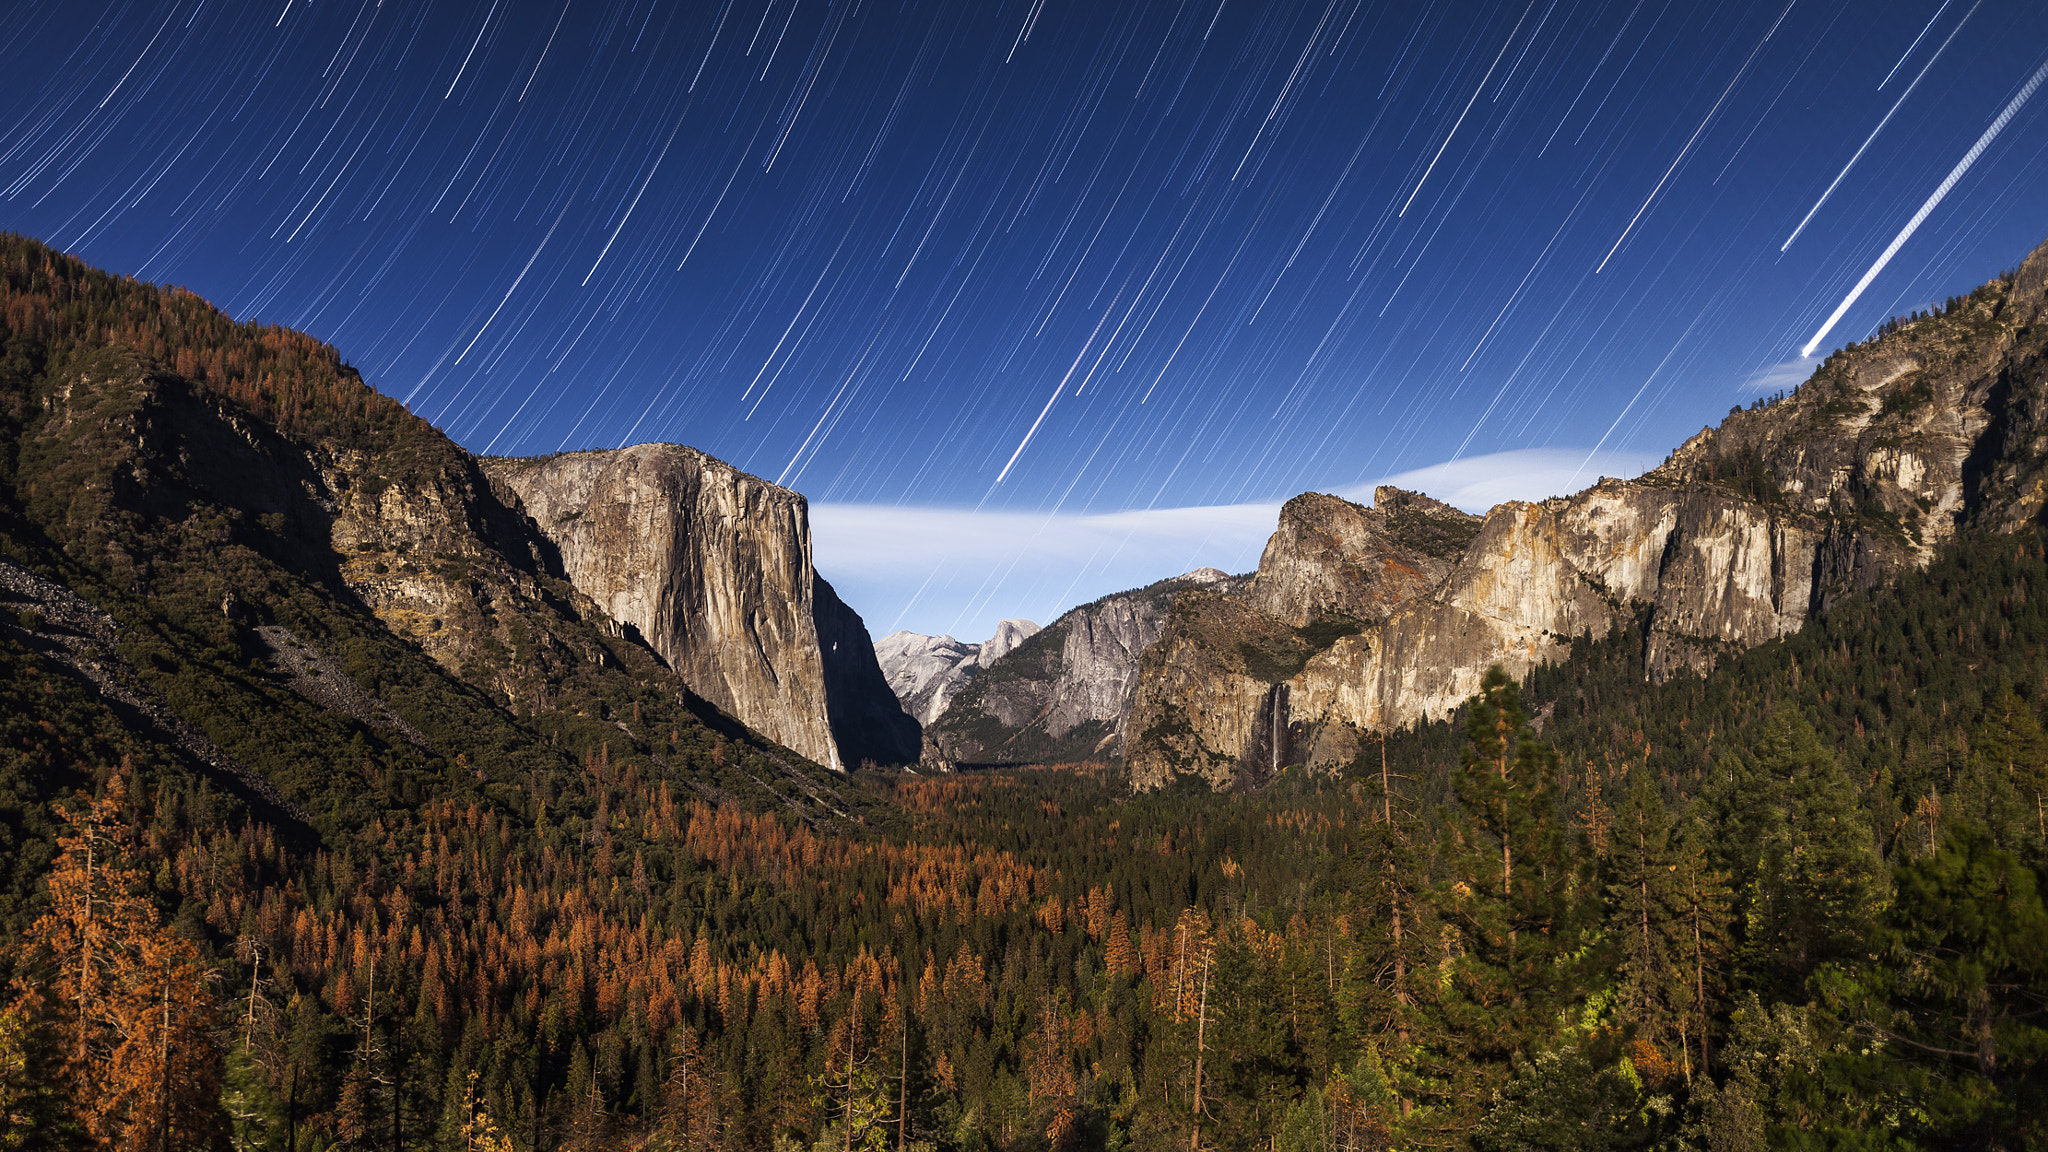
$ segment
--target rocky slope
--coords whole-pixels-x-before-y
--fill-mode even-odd
[[[1358,734],[1445,716],[1470,695],[1490,663],[1517,674],[1560,657],[1573,638],[1642,621],[1646,664],[1656,678],[1710,667],[1719,655],[1792,633],[1833,598],[1927,561],[1961,530],[2005,531],[2038,521],[2048,492],[2041,463],[2048,448],[2048,247],[2018,269],[1933,314],[1891,324],[1879,338],[1835,353],[1792,395],[1732,412],[1718,428],[1702,430],[1653,471],[1631,481],[1605,479],[1573,497],[1497,506],[1469,530],[1447,516],[1421,564],[1322,496],[1293,501],[1243,598],[1185,598],[1141,669],[1128,760],[1135,787],[1151,787],[1188,772],[1221,786],[1255,784],[1278,765],[1341,763],[1356,753]],[[1312,635],[1316,612],[1350,613],[1365,626],[1347,635]],[[1313,650],[1298,664],[1252,657],[1287,649],[1285,630]],[[1382,490],[1375,504],[1391,523],[1405,498]]]
[[[1214,569],[1201,569],[1139,589],[1115,594],[1071,610],[971,678],[927,733],[926,757],[944,763],[1009,763],[1064,762],[1118,755],[1124,737],[1140,654],[1157,640],[1176,597],[1212,589],[1236,589],[1242,582]]]
[[[537,794],[578,827],[591,816],[564,799],[582,773],[617,774],[715,800],[789,806],[822,823],[859,808],[830,773],[712,708],[566,578],[556,548],[458,445],[361,381],[330,347],[286,329],[235,323],[194,296],[106,275],[22,237],[0,236],[0,554],[13,575],[0,616],[0,691],[56,691],[69,703],[48,715],[74,762],[29,773],[36,788],[60,789],[82,765],[134,761],[205,778],[216,792],[310,830],[354,825],[441,788],[524,811]]]
[[[575,452],[544,458],[487,460],[485,472],[509,490],[555,548],[569,580],[613,619],[634,629],[694,691],[775,741],[832,767],[916,759],[920,736],[883,679],[863,624],[812,570],[807,504],[801,495],[756,478],[691,448],[667,444],[644,444],[618,450]]]
[[[904,631],[894,632],[875,644],[875,653],[885,678],[906,711],[924,727],[933,724],[974,674],[1003,656],[1041,629],[1035,622],[1019,619],[1000,620],[992,638],[978,644],[961,642],[948,635],[930,636]]]
[[[1308,492],[1284,505],[1276,531],[1263,551],[1259,568],[1244,595],[1247,603],[1294,628],[1333,618],[1378,624],[1394,609],[1439,584],[1480,527],[1481,519],[1417,493],[1382,486],[1369,509],[1331,495]]]

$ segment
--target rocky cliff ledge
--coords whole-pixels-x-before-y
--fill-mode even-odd
[[[1440,586],[1481,528],[1481,519],[1422,495],[1382,486],[1370,508],[1318,492],[1298,496],[1283,506],[1276,530],[1263,553],[1259,570],[1239,595],[1204,594],[1182,597],[1161,630],[1160,642],[1145,652],[1136,671],[1131,718],[1130,760],[1133,771],[1149,786],[1176,772],[1197,772],[1218,786],[1253,786],[1271,777],[1289,758],[1287,688],[1281,686],[1333,640],[1379,626],[1406,604]]]
[[[570,581],[621,625],[635,629],[692,690],[763,734],[820,763],[844,770],[866,760],[895,763],[916,759],[920,742],[917,724],[902,712],[879,669],[864,624],[812,570],[807,504],[801,495],[761,480],[691,448],[667,444],[644,444],[628,448],[484,462],[488,475],[514,492],[523,509],[557,548]]]
[[[1702,430],[1656,469],[1635,480],[1605,480],[1571,497],[1495,506],[1481,522],[1446,515],[1440,505],[1382,488],[1371,511],[1313,494],[1290,502],[1249,589],[1241,598],[1189,597],[1176,606],[1160,643],[1142,660],[1128,760],[1134,786],[1151,787],[1192,772],[1220,787],[1252,784],[1284,763],[1333,764],[1352,758],[1359,734],[1446,716],[1474,691],[1486,667],[1497,662],[1517,677],[1564,654],[1572,638],[1643,620],[1647,672],[1658,679],[1792,632],[1834,598],[1925,562],[1960,530],[2006,531],[2040,520],[2048,484],[2048,247],[2017,270],[1932,314],[1891,323],[1879,338],[1835,353],[1792,395],[1733,411],[1718,428]],[[1388,526],[1420,508],[1433,528],[1404,538]]]

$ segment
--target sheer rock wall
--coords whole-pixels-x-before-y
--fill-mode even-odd
[[[515,493],[521,506],[557,549],[572,584],[620,624],[634,628],[692,690],[764,735],[822,764],[843,770],[866,760],[901,762],[917,759],[920,734],[884,681],[863,623],[813,571],[806,499],[688,447],[644,444],[615,450],[578,452],[546,458],[487,460],[488,473]]]

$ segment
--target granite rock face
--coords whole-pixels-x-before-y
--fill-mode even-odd
[[[1396,608],[1439,584],[1480,527],[1481,519],[1420,494],[1383,486],[1376,490],[1374,504],[1365,508],[1329,494],[1306,493],[1286,504],[1245,596],[1249,604],[1290,626],[1303,627],[1328,616],[1378,623]]]
[[[170,523],[190,532],[225,524],[289,568],[352,595],[394,634],[414,643],[443,670],[489,693],[498,704],[529,710],[543,706],[548,684],[566,669],[607,659],[581,621],[586,607],[549,564],[548,544],[500,499],[472,456],[424,425],[396,424],[370,435],[292,434],[128,349],[110,348],[88,357],[52,398],[35,446],[65,444],[63,469],[96,498],[73,505],[71,541],[142,575],[154,561],[127,545],[109,548],[97,541],[165,533]]]
[[[52,390],[42,424],[24,439],[48,491],[68,493],[62,506],[44,510],[53,538],[131,587],[144,588],[164,570],[205,589],[235,639],[311,703],[416,746],[429,743],[413,723],[348,674],[333,652],[315,649],[270,616],[281,593],[249,573],[257,555],[275,576],[352,602],[388,632],[413,644],[440,669],[515,715],[532,716],[553,709],[556,690],[566,679],[620,675],[616,629],[592,625],[603,616],[562,577],[549,542],[501,498],[474,458],[421,421],[393,416],[380,425],[290,431],[126,348],[107,348],[84,357]],[[233,788],[249,788],[243,773],[146,696],[136,696],[138,714]],[[126,690],[112,680],[103,695],[123,701]]]
[[[1926,562],[1964,528],[2003,532],[2039,521],[2048,487],[2048,249],[2035,251],[2015,274],[1982,287],[1941,313],[1891,325],[1878,339],[1837,352],[1791,395],[1733,411],[1719,427],[1700,431],[1653,471],[1633,480],[1605,479],[1572,497],[1497,506],[1476,522],[1382,489],[1370,511],[1315,494],[1291,501],[1249,587],[1239,599],[1188,597],[1176,606],[1162,641],[1143,661],[1127,758],[1135,787],[1151,787],[1191,772],[1219,787],[1255,785],[1278,764],[1331,765],[1355,756],[1359,734],[1446,716],[1471,695],[1492,663],[1517,676],[1562,656],[1574,638],[1645,620],[1645,670],[1658,679],[1793,632],[1834,599]],[[1377,511],[1391,525],[1403,505],[1433,515],[1439,547],[1419,561],[1368,519]],[[1358,623],[1354,630],[1314,625],[1340,616]],[[1310,648],[1299,665],[1281,657]]]
[[[1181,773],[1196,773],[1216,787],[1254,787],[1294,758],[1289,678],[1330,641],[1381,624],[1441,584],[1483,528],[1481,519],[1419,494],[1382,485],[1371,508],[1318,492],[1296,497],[1282,508],[1277,528],[1262,556],[1260,568],[1240,594],[1186,596],[1175,608],[1158,644],[1144,655],[1133,699],[1129,761],[1134,780],[1151,787]]]
[[[883,674],[903,709],[927,729],[971,676],[981,645],[959,641],[949,635],[932,636],[900,630],[875,641],[875,652]]]
[[[1214,569],[1202,569],[1140,589],[1109,596],[1071,610],[997,660],[989,661],[964,687],[928,731],[928,758],[943,762],[988,763],[1066,762],[1118,755],[1127,728],[1140,655],[1158,639],[1175,598],[1190,590],[1237,587],[1241,582]]]
[[[492,479],[508,489],[559,553],[561,566],[577,589],[620,625],[634,629],[695,692],[764,735],[822,764],[843,770],[866,760],[902,762],[918,756],[917,724],[902,713],[879,670],[863,624],[813,572],[806,500],[693,449],[669,444],[645,444],[623,449],[485,462]]]
[[[999,620],[994,637],[977,645],[959,641],[948,635],[930,636],[904,631],[895,632],[875,643],[874,650],[884,676],[905,710],[922,725],[929,726],[939,718],[971,677],[1041,630],[1035,622],[1019,619]]]

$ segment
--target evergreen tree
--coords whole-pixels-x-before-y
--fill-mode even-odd
[[[2033,706],[2008,687],[1987,704],[1983,720],[1971,735],[1969,773],[1964,782],[1965,801],[1963,817],[1974,817],[2010,846],[2025,838],[2048,844],[2048,739]]]
[[[1907,1107],[1919,1134],[1944,1147],[2029,1148],[2048,1145],[2048,997],[2048,916],[2039,875],[1980,829],[1963,826],[1951,832],[1933,857],[1902,862],[1896,872],[1896,899],[1883,920],[1881,958],[1859,973],[1871,997],[1858,1024],[1864,1043],[1844,1061],[1844,1074],[1880,1087],[1883,1094]]]
[[[1718,781],[1723,851],[1748,874],[1743,895],[1748,930],[1745,967],[1750,981],[1784,999],[1800,999],[1805,979],[1826,963],[1852,962],[1865,953],[1875,910],[1887,886],[1869,820],[1859,801],[1859,790],[1805,719],[1788,707],[1775,711],[1756,745],[1753,765],[1737,769]]]
[[[1584,945],[1598,909],[1590,853],[1559,816],[1555,776],[1556,755],[1529,728],[1518,685],[1497,666],[1487,671],[1478,694],[1468,703],[1467,744],[1454,784],[1459,806],[1449,823],[1451,880],[1436,895],[1441,917],[1456,930],[1458,949],[1437,1002],[1460,1079],[1454,1108],[1465,1115],[1483,1102],[1485,1092],[1505,1079],[1515,1056],[1532,1054],[1545,1044],[1582,991]]]
[[[1731,951],[1733,903],[1725,875],[1713,868],[1707,847],[1707,836],[1696,819],[1687,823],[1676,850],[1669,891],[1677,918],[1678,993],[1673,1002],[1683,1075],[1689,1085],[1712,1072],[1712,1041],[1718,1012],[1727,982],[1727,967]]]
[[[1686,1057],[1681,1023],[1692,1004],[1693,965],[1687,964],[1687,903],[1678,845],[1673,844],[1671,821],[1660,794],[1645,774],[1637,774],[1613,823],[1606,864],[1607,938],[1619,980],[1617,1008],[1636,1036],[1637,1065],[1684,1065]]]
[[[1360,823],[1352,845],[1350,889],[1353,936],[1342,985],[1340,1006],[1353,1050],[1370,1053],[1377,1078],[1389,1087],[1396,1114],[1405,1117],[1427,1087],[1418,1083],[1430,1053],[1442,1054],[1423,1003],[1433,997],[1438,933],[1433,920],[1425,923],[1427,863],[1415,845],[1423,829],[1394,784],[1383,737],[1375,741],[1379,755],[1369,763],[1362,752],[1354,771],[1367,793],[1367,819]]]

